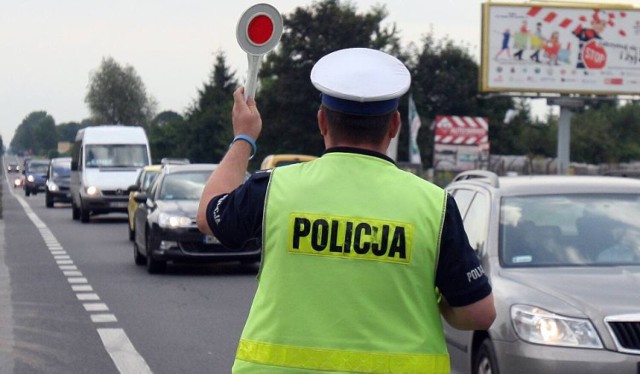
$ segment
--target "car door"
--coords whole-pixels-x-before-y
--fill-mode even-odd
[[[480,258],[486,250],[490,209],[490,200],[488,194],[484,191],[461,187],[448,190],[456,201],[461,214],[469,242]],[[472,332],[459,330],[453,328],[443,321],[446,341],[448,345],[450,355],[453,368],[459,369],[463,372],[470,372],[470,357],[472,338]]]
[[[155,205],[155,199],[157,192],[159,183],[153,183],[144,191],[140,191],[146,194],[147,198],[146,202],[141,203],[136,207],[134,215],[134,223],[135,241],[142,254],[146,256],[147,252],[146,234],[147,218]]]

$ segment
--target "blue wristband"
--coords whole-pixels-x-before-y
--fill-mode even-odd
[[[239,140],[243,140],[247,142],[251,145],[252,149],[252,152],[249,158],[250,159],[252,159],[254,155],[255,155],[257,151],[257,147],[254,139],[247,135],[241,134],[235,137],[231,142],[229,146],[230,147],[237,141]]]

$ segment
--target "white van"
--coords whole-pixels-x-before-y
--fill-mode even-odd
[[[74,220],[79,220],[84,223],[88,222],[91,215],[104,214],[114,212],[126,213],[128,205],[128,187],[135,183],[136,178],[142,167],[149,165],[151,161],[150,149],[148,139],[143,128],[134,126],[112,125],[103,125],[84,128],[78,131],[72,150],[71,177],[72,216]]]

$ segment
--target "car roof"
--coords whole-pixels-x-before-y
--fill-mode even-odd
[[[506,196],[527,195],[538,195],[564,193],[640,193],[640,180],[630,178],[606,176],[580,175],[544,175],[522,176],[498,176],[489,172],[483,171],[479,173],[460,173],[447,187],[466,185],[473,185],[490,189],[495,193]],[[471,177],[467,179],[459,179],[460,175]]]
[[[49,164],[50,160],[48,159],[29,159],[25,161],[27,162],[25,163],[30,164]]]
[[[163,171],[165,174],[169,174],[181,172],[196,171],[213,171],[219,164],[207,163],[196,163],[194,164],[168,164],[164,166]]]

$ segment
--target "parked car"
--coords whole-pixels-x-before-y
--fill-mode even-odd
[[[135,192],[134,198],[139,204],[134,214],[134,237],[133,248],[135,264],[146,265],[149,273],[164,272],[168,261],[201,263],[223,261],[257,262],[260,258],[262,248],[256,243],[247,243],[245,247],[237,249],[227,249],[213,236],[203,235],[196,226],[196,214],[203,187],[218,164],[187,164],[183,165],[165,165],[152,184],[145,192]]]
[[[525,176],[501,177],[486,171],[468,171],[460,174],[446,187],[458,204],[470,242],[475,249],[493,286],[497,316],[496,320],[488,331],[458,331],[445,324],[445,332],[454,372],[465,373],[637,373],[640,360],[640,213],[640,179],[599,176]]]
[[[55,202],[67,203],[71,203],[70,186],[70,177],[71,157],[52,158],[47,171],[45,197],[45,204],[47,208],[53,207]]]
[[[260,169],[270,169],[278,166],[282,166],[292,164],[309,161],[316,159],[318,157],[314,156],[301,154],[273,154],[265,157],[262,162]]]
[[[130,241],[134,241],[134,213],[138,205],[134,198],[135,193],[146,191],[149,187],[154,179],[162,169],[162,165],[150,165],[142,168],[134,184],[129,187],[129,196],[127,216],[128,216],[128,236]]]
[[[35,195],[39,192],[45,192],[45,187],[47,171],[49,164],[49,160],[41,159],[30,159],[24,163],[25,165],[23,173],[25,178],[23,188],[26,196]]]

